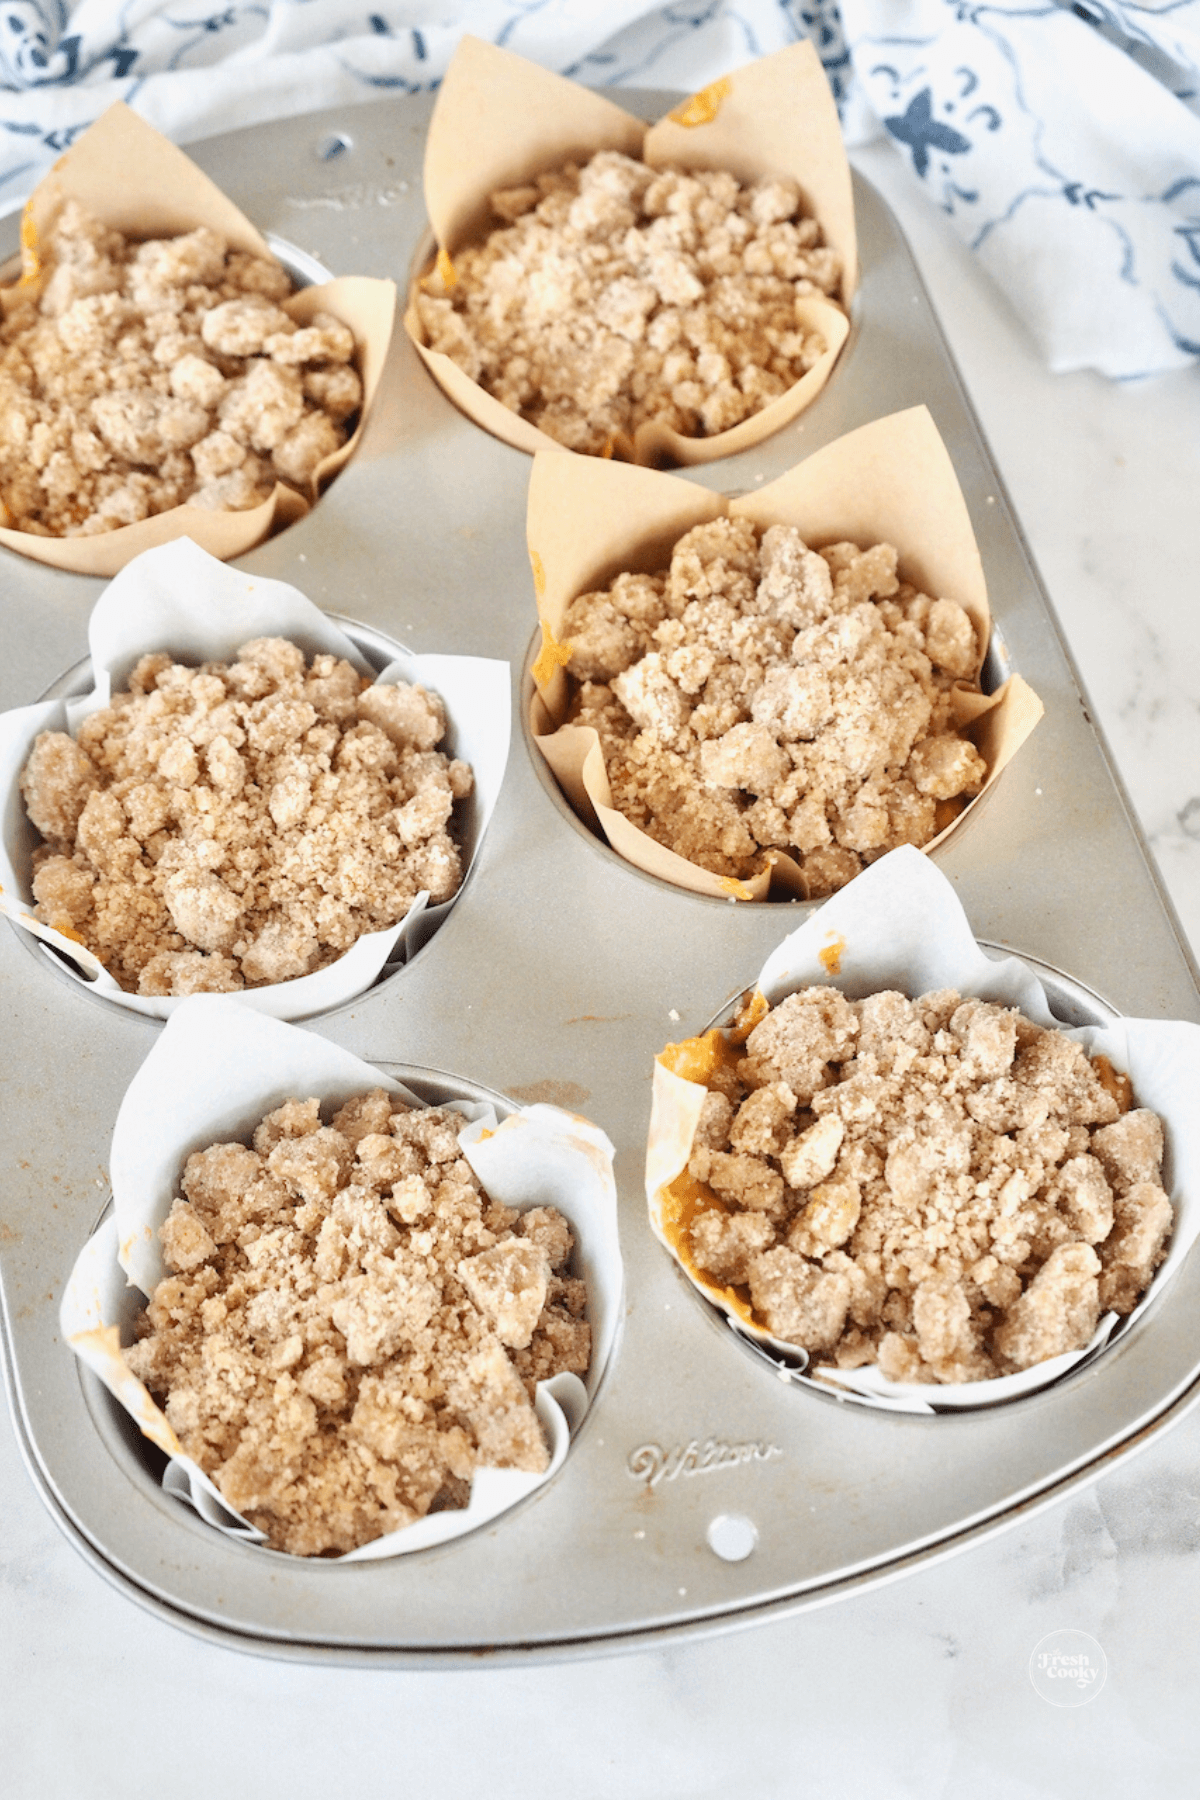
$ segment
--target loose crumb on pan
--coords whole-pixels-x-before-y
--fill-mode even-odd
[[[300,1555],[342,1554],[437,1510],[465,1507],[477,1467],[543,1471],[549,1455],[532,1403],[537,1382],[564,1371],[585,1374],[592,1354],[584,1283],[567,1272],[574,1241],[567,1222],[553,1207],[517,1211],[489,1199],[457,1145],[462,1118],[448,1109],[409,1108],[380,1088],[347,1101],[325,1125],[317,1098],[289,1100],[261,1121],[250,1145],[221,1142],[188,1156],[178,1197],[158,1233],[169,1274],[155,1289],[124,1360],[161,1403],[183,1449],[274,1548]]]
[[[0,524],[39,536],[66,537],[104,534],[186,503],[213,510],[247,510],[268,499],[278,481],[308,495],[315,468],[344,443],[363,399],[351,330],[327,313],[299,326],[281,307],[293,288],[280,264],[233,249],[207,226],[173,238],[139,242],[101,224],[74,201],[68,201],[41,247],[42,279],[8,291],[8,311],[0,320]]]
[[[712,874],[745,880],[781,851],[797,862],[809,898],[831,893],[893,847],[927,844],[987,779],[985,760],[953,724],[953,690],[978,687],[979,647],[970,617],[953,599],[932,599],[898,577],[896,549],[839,542],[812,551],[794,526],[773,525],[760,535],[746,520],[723,518],[695,527],[676,543],[668,572],[619,574],[607,589],[582,595],[570,605],[562,629],[575,686],[568,719],[598,732],[616,808],[650,837]]]
[[[826,352],[824,337],[801,318],[796,301],[816,295],[837,298],[842,268],[814,218],[803,216],[799,187],[789,179],[768,178],[744,186],[729,172],[653,169],[616,151],[601,151],[581,168],[573,163],[491,196],[492,212],[503,222],[480,244],[455,253],[451,286],[438,269],[421,280],[415,306],[430,347],[445,354],[495,398],[570,450],[631,457],[637,426],[654,419],[688,437],[710,436],[736,426],[790,389]]]
[[[435,904],[451,897],[461,881],[461,856],[453,835],[452,810],[474,787],[471,766],[436,749],[448,725],[440,697],[416,685],[371,683],[345,660],[321,653],[307,663],[301,649],[282,638],[261,638],[242,645],[233,664],[180,665],[161,652],[141,658],[126,690],[82,722],[75,737],[58,731],[40,733],[19,781],[29,816],[46,841],[33,852],[36,916],[91,949],[126,991],[162,996],[257,987],[310,974],[338,959],[361,935],[397,924],[423,889]]]
[[[1157,1113],[1134,1106],[1128,1080],[1059,1031],[1042,1029],[1016,1011],[944,990],[911,1000],[893,991],[850,1002],[834,989],[814,986],[787,997],[748,1032],[744,1052],[728,1049],[711,1078],[688,1169],[695,1188],[678,1232],[694,1265],[711,1284],[739,1289],[769,1332],[808,1350],[814,1364],[849,1369],[873,1363],[896,1382],[961,1383],[1002,1376],[1087,1345],[1103,1312],[1130,1313],[1165,1254],[1174,1212],[1162,1185],[1163,1127]]]

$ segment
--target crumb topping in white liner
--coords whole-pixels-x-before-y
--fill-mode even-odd
[[[299,647],[281,638],[259,638],[242,646],[233,664],[178,665],[161,652],[141,658],[125,691],[81,723],[77,734],[42,732],[20,779],[29,817],[47,841],[33,853],[37,917],[90,948],[127,991],[153,995],[235,991],[308,975],[334,961],[362,935],[397,924],[423,889],[435,904],[450,898],[461,882],[461,856],[453,835],[453,807],[473,790],[472,769],[435,748],[446,732],[445,708],[436,694],[405,683],[374,685],[343,659],[320,653],[308,665]]]
[[[745,880],[763,868],[771,851],[784,851],[797,862],[809,898],[831,893],[894,847],[927,844],[986,780],[985,760],[953,724],[953,689],[978,686],[979,648],[971,619],[954,600],[926,596],[898,578],[896,549],[884,543],[865,549],[844,541],[813,552],[794,526],[772,525],[760,536],[746,520],[719,517],[684,534],[663,574],[622,574],[606,589],[576,598],[561,626],[575,688],[568,721],[598,731],[616,809],[656,841],[713,874]]]
[[[827,350],[824,338],[796,313],[798,298],[838,295],[841,266],[814,219],[801,216],[799,188],[788,178],[765,178],[745,187],[730,172],[657,169],[610,149],[490,196],[499,225],[482,244],[463,248],[420,282],[415,305],[430,348],[445,354],[495,398],[567,448],[599,455],[632,455],[632,437],[641,423],[656,419],[685,436],[713,436],[757,413],[799,381]]]
[[[1165,1253],[1174,1213],[1162,1185],[1163,1129],[1157,1113],[1134,1107],[1128,1080],[1058,1031],[1041,1029],[1016,1011],[944,990],[911,1001],[893,991],[850,1002],[835,989],[818,986],[787,997],[749,1030],[744,1049],[717,1058],[687,1169],[698,1188],[671,1232],[706,1282],[745,1289],[756,1317],[773,1335],[808,1349],[813,1362],[850,1369],[872,1363],[897,1382],[962,1383],[1005,1375],[1088,1344],[1102,1312],[1130,1313]]]
[[[541,1206],[522,1213],[490,1200],[457,1146],[463,1119],[447,1109],[415,1108],[377,1089],[346,1102],[324,1126],[317,1099],[288,1101],[260,1122],[250,1146],[219,1143],[188,1157],[178,1198],[158,1233],[170,1274],[156,1288],[125,1361],[159,1400],[186,1453],[275,1548],[302,1555],[342,1554],[439,1509],[464,1506],[478,1466],[543,1471],[548,1453],[531,1401],[537,1383],[563,1371],[585,1374],[592,1353],[585,1284],[568,1273],[573,1236],[558,1210]]]
[[[8,310],[0,321],[0,514],[4,525],[41,536],[90,536],[118,529],[185,503],[217,510],[248,510],[268,499],[278,481],[307,494],[316,465],[343,445],[363,398],[352,332],[329,314],[299,326],[281,307],[293,286],[280,264],[228,247],[208,226],[174,238],[137,242],[104,225],[68,200],[40,251],[45,278],[40,286],[10,289]]]

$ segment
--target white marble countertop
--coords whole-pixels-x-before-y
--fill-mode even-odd
[[[748,1782],[759,1800],[870,1792],[875,1799],[1065,1800],[1194,1794],[1200,1730],[1193,1675],[1200,1630],[1200,1409],[1092,1485],[954,1557],[852,1598],[782,1621],[670,1648],[556,1666],[424,1674],[298,1666],[218,1650],[156,1620],[106,1585],[62,1538],[34,1492],[0,1407],[0,1763],[5,1791],[19,1800],[114,1800],[153,1782],[188,1800],[230,1784],[258,1800],[476,1792],[492,1800],[538,1800],[564,1789],[576,1800],[702,1800]],[[1042,367],[1013,316],[938,215],[915,194],[892,148],[878,145],[855,158],[891,201],[908,235],[1099,720],[1195,952],[1200,952],[1200,625],[1195,573],[1200,547],[1200,368],[1150,384],[1122,387],[1086,374],[1054,378]],[[1049,1632],[1086,1631],[1108,1659],[1105,1687],[1083,1707],[1051,1706],[1029,1681],[1030,1653]]]

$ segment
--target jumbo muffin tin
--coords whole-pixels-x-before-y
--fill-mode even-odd
[[[1089,1477],[1200,1398],[1200,1259],[1192,1257],[1135,1330],[1089,1368],[1030,1398],[955,1418],[886,1415],[795,1388],[745,1346],[690,1288],[650,1233],[641,1182],[654,1054],[702,1028],[746,983],[805,909],[715,901],[674,889],[625,865],[577,821],[519,728],[499,804],[458,905],[412,962],[350,1005],[307,1023],[370,1062],[439,1071],[521,1101],[548,1100],[586,1114],[615,1141],[626,1293],[624,1324],[599,1394],[558,1479],[493,1526],[436,1550],[349,1567],[271,1555],[222,1539],[159,1488],[154,1461],[59,1338],[58,1304],[67,1271],[107,1205],[106,1159],[117,1107],[159,1028],[81,991],[25,933],[0,929],[7,1137],[0,1203],[4,1359],[18,1435],[33,1479],[66,1534],[101,1573],[159,1615],[221,1643],[278,1656],[419,1666],[590,1653],[739,1624],[825,1601],[967,1543]],[[978,937],[1029,957],[1068,1024],[1128,1014],[1200,1020],[1198,980],[1105,752],[905,243],[878,194],[855,182],[863,272],[850,341],[824,395],[797,422],[755,450],[690,472],[689,478],[730,494],[770,479],[845,431],[911,404],[927,404],[953,458],[978,537],[994,615],[991,679],[1018,669],[1046,703],[1043,723],[935,860],[955,886]],[[360,451],[311,514],[238,565],[291,583],[357,629],[420,651],[464,650],[511,662],[516,716],[524,719],[536,618],[523,524],[530,460],[479,430],[452,408],[399,332]],[[406,278],[425,251],[420,159],[431,100],[418,96],[256,128],[197,146],[195,159],[265,231],[328,269]],[[72,681],[100,583],[4,555],[2,705],[15,707]],[[627,102],[652,118],[663,97],[634,95]],[[16,217],[6,220],[0,254],[17,247]]]

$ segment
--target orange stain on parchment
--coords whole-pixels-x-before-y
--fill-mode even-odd
[[[458,277],[452,260],[447,250],[443,246],[438,252],[436,263],[437,273],[447,291],[452,290],[456,284]]]
[[[529,556],[535,589],[535,594],[539,600],[544,596],[546,588],[546,576],[543,562],[537,550],[529,549]]]
[[[726,77],[715,81],[693,95],[668,115],[671,121],[686,128],[698,127],[710,123],[716,118],[722,104],[732,90],[732,82]]]
[[[37,231],[31,208],[31,203],[27,203],[22,215],[20,230],[21,264],[21,284],[32,282],[39,274],[41,265],[37,247]]]
[[[568,665],[571,655],[570,643],[559,643],[543,620],[542,627],[542,646],[532,668],[532,674],[535,684],[543,689],[548,685],[557,669]]]
[[[841,965],[841,960],[846,948],[845,939],[839,936],[833,936],[828,944],[818,952],[819,959],[830,976],[835,976],[840,973]]]

